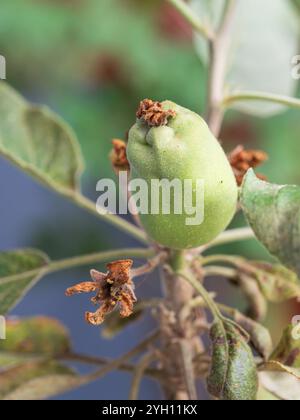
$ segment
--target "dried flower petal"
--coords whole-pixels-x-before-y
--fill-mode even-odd
[[[100,305],[99,309],[94,313],[86,312],[85,318],[89,324],[96,325],[100,325],[105,320],[105,315],[113,311],[118,305],[119,307],[121,317],[129,317],[133,312],[133,308],[134,304],[137,300],[134,291],[134,285],[131,278],[131,268],[133,264],[133,260],[119,260],[107,264],[108,273],[102,273],[95,270],[91,270],[91,276],[94,281],[81,283],[66,290],[67,297],[77,293],[80,293],[96,291],[98,293],[90,300],[95,304]]]
[[[71,296],[75,294],[88,293],[95,291],[98,287],[97,283],[93,282],[83,282],[67,289],[65,293],[66,293],[67,296]]]
[[[161,103],[157,101],[153,101],[150,99],[146,99],[142,101],[141,100],[138,110],[136,114],[137,118],[142,120],[150,126],[154,126],[156,127],[160,126],[167,125],[169,118],[175,117],[176,115],[175,111],[171,110],[165,111]]]
[[[96,270],[92,269],[91,271],[90,269],[90,274],[93,281],[97,283],[101,283],[105,280],[107,275],[106,273],[102,273]]]
[[[264,163],[268,159],[268,155],[264,151],[258,150],[247,150],[241,145],[235,148],[228,156],[230,163],[232,167],[237,180],[238,185],[241,185],[244,177],[247,171],[251,168],[255,168]],[[263,180],[267,179],[264,176],[259,174],[258,177]]]
[[[112,142],[113,146],[113,149],[110,155],[110,159],[112,163],[114,170],[117,174],[121,171],[129,171],[130,169],[130,165],[128,160],[126,151],[127,147],[126,143],[122,140],[118,139],[114,139]]]
[[[117,304],[113,301],[108,301],[103,303],[99,309],[94,313],[88,312],[85,313],[85,318],[87,322],[95,326],[100,325],[103,323],[106,315],[114,310]]]
[[[123,292],[121,296],[120,303],[120,314],[122,318],[125,318],[130,316],[133,312],[133,304],[134,302],[132,301],[130,293]]]
[[[114,282],[116,281],[120,283],[124,284],[130,281],[130,269],[132,268],[133,262],[132,260],[118,260],[120,261],[115,261],[108,264],[107,265],[107,269],[109,270],[108,275],[109,279]]]

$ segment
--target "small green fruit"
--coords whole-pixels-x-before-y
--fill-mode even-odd
[[[143,179],[148,184],[150,201],[151,181],[155,179],[161,180],[165,179],[171,181],[175,179],[193,181],[193,206],[197,201],[195,188],[197,180],[202,180],[204,184],[204,219],[201,224],[189,225],[185,221],[192,216],[184,210],[182,214],[175,214],[174,207],[175,193],[171,194],[171,214],[163,214],[161,204],[159,214],[140,214],[141,222],[150,237],[162,245],[175,249],[185,249],[197,247],[209,242],[219,235],[228,225],[236,212],[238,190],[234,175],[225,153],[205,122],[199,115],[172,102],[168,101],[161,103],[146,100],[141,103],[136,124],[130,129],[127,153],[131,168],[131,179]]]

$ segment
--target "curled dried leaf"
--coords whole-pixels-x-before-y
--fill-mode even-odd
[[[98,272],[97,270],[91,270],[92,282],[84,282],[67,289],[66,294],[68,296],[75,294],[82,293],[97,292],[91,301],[95,304],[100,306],[96,313],[86,312],[85,318],[89,324],[98,325],[102,324],[107,314],[111,312],[117,307],[119,307],[121,317],[129,317],[133,312],[134,303],[137,301],[134,291],[134,285],[131,276],[131,268],[133,264],[133,260],[120,260],[107,264],[107,272],[105,273]]]
[[[138,109],[136,115],[138,119],[142,120],[146,123],[151,127],[157,127],[167,125],[169,119],[177,115],[174,110],[164,110],[162,103],[149,99],[145,99],[141,101]]]
[[[273,346],[272,339],[269,331],[262,325],[245,316],[237,311],[234,319],[249,335],[252,343],[256,351],[262,356],[264,360],[267,360],[271,353]]]
[[[269,301],[275,303],[281,303],[287,300],[300,297],[300,287],[297,275],[293,272],[278,264],[271,264],[266,262],[254,261],[244,263],[239,269],[240,275],[250,279],[252,277],[257,283],[264,297]]]
[[[266,299],[261,290],[256,280],[249,275],[239,270],[237,283],[245,296],[248,302],[248,306],[247,315],[251,318],[256,321],[261,322],[265,319],[267,312],[267,308],[268,310]]]

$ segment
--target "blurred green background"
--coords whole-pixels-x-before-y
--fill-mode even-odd
[[[195,51],[190,27],[172,7],[160,0],[1,0],[0,15],[0,53],[7,58],[7,81],[33,102],[47,104],[69,122],[77,133],[86,162],[86,169],[83,180],[83,191],[94,199],[96,181],[101,177],[111,177],[112,173],[108,157],[113,137],[125,138],[127,131],[134,121],[136,106],[141,99],[148,97],[158,100],[170,99],[203,115],[204,110],[207,76],[205,69]],[[0,159],[0,171],[2,182],[1,225],[0,249],[15,248],[26,245],[41,248],[54,258],[131,244],[125,237],[95,221],[38,186],[30,186],[32,181],[26,180],[6,163]],[[233,111],[228,114],[221,135],[222,142],[227,152],[239,144],[268,151],[270,159],[261,170],[271,182],[300,184],[299,158],[300,154],[300,112],[291,110],[268,119],[249,117]],[[62,298],[56,308],[56,316],[66,322],[71,329],[75,341],[80,342],[85,333],[87,342],[100,338],[81,319],[86,301],[82,301],[81,313],[77,315],[81,326],[77,330],[70,315],[74,308]],[[276,307],[271,311],[269,321],[276,339],[280,335],[281,329],[300,308],[295,305]],[[17,312],[23,315],[36,314],[42,310],[42,305],[35,306],[37,298],[43,299],[42,287],[52,296],[50,283],[46,283],[37,290],[31,292]],[[265,251],[254,241],[225,248],[227,252],[241,253],[253,258],[269,258]],[[218,280],[217,286],[228,301],[240,304],[240,295],[228,289]],[[14,195],[22,188],[22,218]],[[61,295],[65,285],[73,284],[75,279],[66,274],[67,282],[59,284]],[[158,293],[159,286],[150,286],[144,294]],[[86,276],[85,270],[74,273],[74,277]],[[239,226],[245,223],[239,216],[234,223]],[[61,307],[69,304],[66,318]],[[114,346],[111,342],[104,350],[109,353]],[[122,392],[117,397],[122,398]]]

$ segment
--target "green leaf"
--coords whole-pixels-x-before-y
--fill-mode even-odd
[[[2,399],[4,400],[41,400],[55,396],[79,387],[85,383],[85,381],[81,379],[81,377],[70,374],[51,374],[33,379],[19,386],[18,388],[11,392]]]
[[[70,340],[68,332],[60,322],[54,319],[43,317],[38,317],[19,320],[8,320],[7,325],[7,339],[0,342],[0,366],[1,370],[0,381],[0,399],[42,399],[71,389],[89,381],[88,376],[79,377],[70,369],[53,359],[58,358],[64,358],[70,351]]]
[[[17,320],[7,320],[6,333],[7,339],[0,342],[0,352],[12,353],[16,353],[20,356],[21,355],[33,354],[47,356],[62,356],[68,353],[71,347],[69,334],[65,327],[60,322],[55,319],[40,316],[40,317]]]
[[[274,395],[281,399],[286,400],[300,400],[300,369],[290,367],[283,364],[279,362],[274,360],[270,360],[263,365],[261,369],[262,371],[259,376],[261,385],[270,392]]]
[[[24,360],[24,356],[20,356],[15,354],[7,353],[5,353],[1,351],[0,354],[0,370],[1,372],[4,368],[6,369],[15,366],[19,364]]]
[[[257,396],[257,401],[278,401],[281,399],[279,398],[270,392],[265,388],[261,385],[260,384],[259,389]]]
[[[285,365],[279,362],[274,360],[270,360],[264,364],[263,369],[264,371],[268,371],[286,373],[296,378],[300,381],[300,369],[288,366]]]
[[[261,322],[265,319],[267,312],[267,303],[265,298],[262,293],[257,281],[250,276],[240,271],[237,277],[237,284],[247,300],[248,304],[247,314],[256,321]]]
[[[251,351],[245,339],[241,334],[237,327],[227,321],[222,323],[218,322],[213,325],[210,335],[213,344],[212,367],[210,374],[207,381],[208,385],[208,389],[211,394],[217,398],[227,400],[255,400],[258,389],[258,377],[255,362]]]
[[[249,335],[252,343],[254,347],[261,356],[266,360],[268,359],[271,353],[273,346],[272,339],[270,333],[267,328],[238,312],[234,319]]]
[[[282,400],[295,401],[300,400],[300,381],[294,376],[290,375],[286,373],[278,372],[261,372],[259,375],[261,385],[268,393],[272,395],[276,398]]]
[[[62,384],[70,386],[74,383],[81,380],[69,369],[54,361],[45,361],[33,360],[5,370],[1,372],[0,381],[0,399],[11,400],[17,399],[21,400],[34,399],[40,399],[45,398],[54,394],[62,392]],[[49,377],[54,378],[52,382],[49,381]],[[32,382],[34,382],[35,386],[31,386]]]
[[[269,301],[275,303],[281,303],[287,300],[300,297],[300,284],[297,275],[293,272],[280,265],[275,264],[275,265],[263,262],[252,261],[254,262],[247,262],[240,267],[241,276],[245,275],[250,279],[255,279],[264,297]]]
[[[296,340],[293,335],[293,331],[296,327],[293,325],[289,325],[284,331],[281,339],[279,343],[275,349],[272,354],[271,359],[282,363],[283,364],[291,367],[300,369],[300,338]]]
[[[71,129],[57,116],[46,107],[32,106],[16,92],[4,82],[0,82],[0,154],[16,165],[24,171],[49,187],[56,190],[60,189],[75,190],[78,188],[78,180],[83,168],[81,152],[75,135]]]
[[[278,258],[284,265],[293,270],[300,276],[300,187],[289,185],[281,186],[265,182],[258,179],[251,168],[245,177],[242,187],[241,194],[241,204],[249,223],[253,229],[257,237],[269,251],[272,255]]]
[[[234,18],[230,28],[231,42],[228,54],[226,82],[231,90],[265,91],[275,94],[291,96],[295,95],[297,85],[291,74],[291,58],[298,54],[298,22],[290,3],[285,0],[251,0],[251,7],[248,0],[238,0],[236,4],[236,9]],[[192,6],[204,22],[211,22],[215,28],[219,26],[226,0],[192,0]],[[264,102],[243,101],[235,104],[235,108],[244,112],[260,116],[267,116],[284,110],[285,106]],[[194,42],[198,53],[204,63],[208,63],[208,48],[207,43],[203,41],[202,37],[197,35]]]
[[[0,313],[4,315],[15,306],[24,295],[33,287],[43,274],[43,271],[49,262],[48,257],[44,254],[36,250],[25,249],[21,250],[0,253]]]

